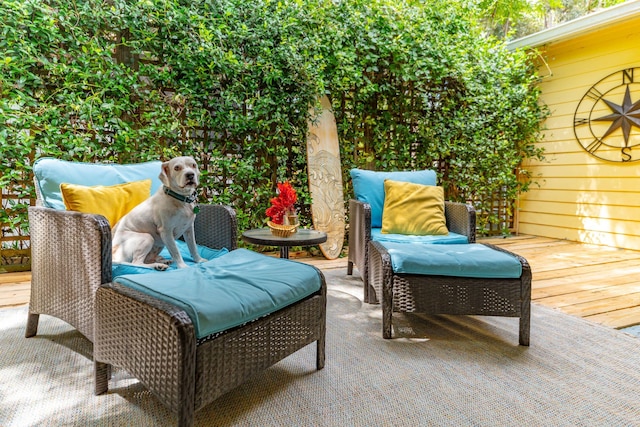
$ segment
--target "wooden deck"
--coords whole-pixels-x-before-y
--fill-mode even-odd
[[[582,244],[574,242],[531,236],[515,236],[517,237],[482,239],[480,241],[502,246],[525,257],[530,263],[533,274],[533,284],[532,297],[535,302],[615,328],[622,328],[640,324],[640,251],[635,251]],[[28,303],[29,295],[30,273],[0,273],[0,307],[16,306]],[[299,257],[298,260],[315,265],[322,269],[344,269],[346,275],[346,258],[331,261],[318,257],[311,258]]]
[[[622,328],[640,324],[640,255],[640,251],[635,251],[532,236],[520,236],[504,239],[483,239],[482,241],[502,246],[525,257],[530,263],[533,275],[532,290],[532,299],[537,303],[558,309],[566,313],[582,317],[615,328]]]

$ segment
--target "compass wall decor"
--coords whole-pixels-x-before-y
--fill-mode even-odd
[[[587,91],[578,104],[574,117],[574,133],[581,146],[591,155],[601,160],[617,162],[632,162],[640,160],[640,67],[624,69],[611,74],[597,82]]]

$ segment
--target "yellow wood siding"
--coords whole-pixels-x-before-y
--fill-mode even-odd
[[[551,116],[546,120],[544,138],[539,144],[545,149],[545,162],[527,161],[524,165],[540,184],[522,195],[519,202],[518,229],[520,233],[640,250],[640,161],[627,163],[602,161],[588,154],[577,141],[573,128],[574,116],[577,107],[584,94],[598,81],[610,74],[623,69],[640,67],[640,18],[586,35],[540,48],[540,74],[544,76],[541,82],[542,100],[550,107]],[[631,97],[633,102],[640,100],[640,85],[634,85],[636,89]],[[633,148],[637,159],[640,145]],[[640,76],[635,76],[635,82],[640,81]],[[636,132],[635,138],[640,138],[640,132]]]

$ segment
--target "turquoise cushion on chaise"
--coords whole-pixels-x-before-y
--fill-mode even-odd
[[[415,235],[393,234],[385,234],[381,233],[381,228],[371,228],[371,240],[378,241],[382,243],[386,242],[401,243],[437,244],[464,244],[469,243],[467,236],[452,232],[445,235]]]
[[[477,278],[519,278],[522,274],[522,266],[519,260],[513,256],[480,244],[430,245],[386,242],[382,245],[387,249],[390,256],[394,273],[405,274],[434,275]]]
[[[65,210],[59,184],[66,183],[88,186],[102,185],[108,186],[147,179],[152,180],[151,194],[155,193],[162,184],[159,178],[162,162],[158,161],[125,165],[115,164],[74,162],[50,158],[40,158],[34,163],[33,172],[45,206],[56,209]]]
[[[276,311],[315,293],[321,288],[322,280],[320,275],[314,267],[301,263],[284,259],[270,257],[244,249],[237,249],[210,261],[198,264],[186,269],[117,277],[114,281],[158,298],[181,308],[188,314],[194,325],[196,336],[200,338],[240,325]]]
[[[112,266],[112,277],[116,277],[131,274],[144,274],[157,271],[153,268],[139,265],[134,265],[123,263],[116,263],[114,262]],[[229,252],[226,248],[218,249],[212,249],[205,246],[197,245],[199,255],[207,260],[211,260]],[[177,240],[176,243],[185,263],[190,266],[197,264],[192,258],[187,245],[183,240]],[[166,246],[160,253],[159,255],[166,259],[170,259],[172,258]],[[177,266],[172,262],[169,266],[168,270],[176,270]]]
[[[436,173],[432,170],[385,172],[374,171],[359,169],[352,169],[350,173],[352,180],[355,198],[359,201],[367,203],[371,206],[371,228],[380,228],[382,225],[382,215],[385,197],[384,184],[384,180],[389,179],[395,181],[407,182],[425,185],[436,185]]]

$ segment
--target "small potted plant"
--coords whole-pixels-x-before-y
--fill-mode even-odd
[[[295,190],[288,181],[277,184],[278,190],[278,194],[270,200],[271,206],[266,210],[266,214],[271,220],[267,222],[273,234],[283,237],[287,237],[296,232],[299,224],[295,206],[297,199],[297,195]]]

